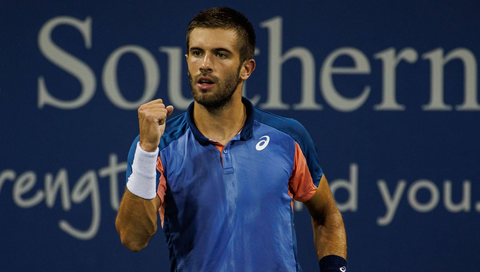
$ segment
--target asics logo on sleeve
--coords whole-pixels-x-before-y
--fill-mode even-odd
[[[347,270],[345,266],[341,266],[343,267],[340,267],[340,271],[342,272],[346,272],[346,270]]]
[[[266,148],[269,143],[270,139],[270,137],[266,135],[261,137],[260,138],[261,142],[260,140],[256,145],[256,149],[257,151],[261,151]]]

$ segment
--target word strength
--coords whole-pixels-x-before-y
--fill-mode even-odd
[[[127,168],[127,162],[118,163],[118,158],[116,154],[110,154],[109,159],[109,165],[96,171],[92,169],[88,170],[81,175],[75,183],[71,182],[67,169],[63,168],[59,170],[56,174],[48,173],[44,174],[43,184],[41,183],[37,174],[33,171],[26,171],[22,173],[18,173],[11,169],[7,169],[0,172],[0,194],[7,194],[1,191],[7,181],[13,182],[12,191],[12,197],[13,201],[18,207],[26,209],[35,207],[44,202],[48,208],[53,208],[56,202],[57,198],[60,198],[62,208],[65,212],[69,212],[72,207],[72,203],[78,205],[87,206],[90,197],[90,215],[86,214],[79,214],[74,217],[84,219],[90,217],[90,223],[88,228],[84,230],[76,227],[66,220],[63,219],[59,220],[59,228],[75,238],[82,240],[88,240],[94,238],[98,232],[101,221],[101,196],[99,183],[99,179],[108,178],[110,193],[109,197],[111,207],[114,211],[118,211],[119,201],[119,182],[121,183],[122,192],[126,181],[118,179],[119,174],[124,173]]]

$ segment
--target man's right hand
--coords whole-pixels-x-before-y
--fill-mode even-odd
[[[171,105],[166,107],[165,106],[162,99],[156,99],[158,100],[153,100],[140,106],[138,110],[139,125],[140,135],[140,145],[142,149],[148,152],[152,152],[155,151],[159,144],[160,139],[165,131],[165,124],[166,118],[172,114],[174,108]]]

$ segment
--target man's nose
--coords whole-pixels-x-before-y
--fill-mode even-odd
[[[205,54],[202,60],[201,66],[200,69],[202,71],[206,71],[211,72],[213,70],[212,63],[212,57],[209,53]]]

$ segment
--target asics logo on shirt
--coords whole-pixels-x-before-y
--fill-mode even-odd
[[[266,135],[261,137],[260,138],[261,142],[260,140],[256,145],[256,149],[257,151],[261,151],[266,148],[269,143],[270,139],[270,137]]]
[[[346,270],[347,270],[345,266],[341,266],[343,267],[340,267],[340,271],[342,272],[346,272]]]

